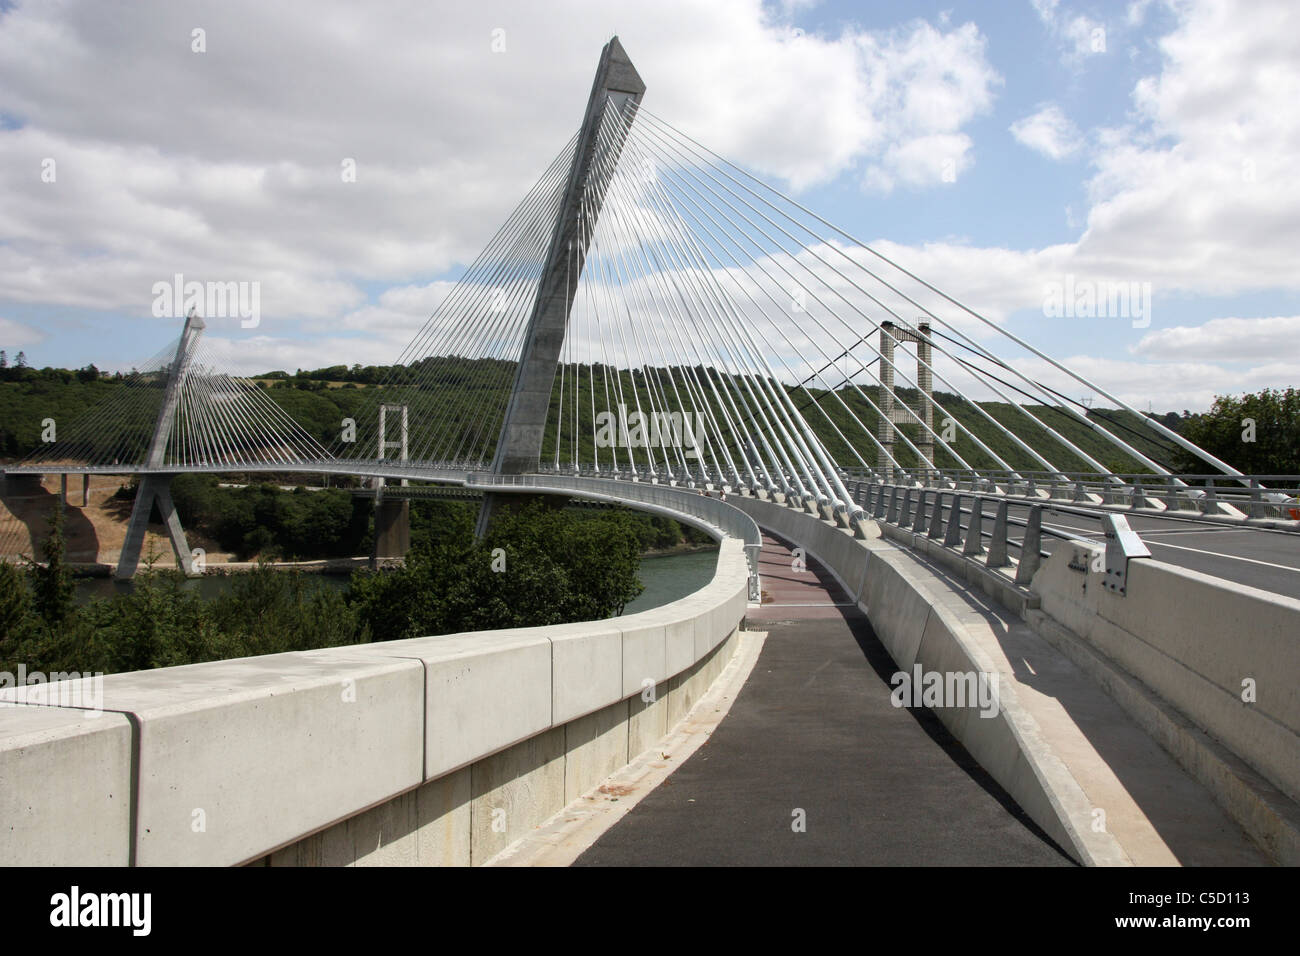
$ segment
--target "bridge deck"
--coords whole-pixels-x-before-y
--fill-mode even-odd
[[[1071,863],[928,710],[892,707],[890,677],[897,669],[861,611],[815,560],[803,572],[793,569],[791,547],[766,533],[761,560],[765,603],[747,616],[768,634],[761,656],[726,717],[706,744],[577,860],[578,865],[662,864],[1067,865]],[[1200,787],[1094,683],[1026,627],[994,626],[999,654],[1014,656],[1032,676],[1018,691],[1053,747],[1094,802],[1108,809],[1110,829],[1138,865],[1261,865],[1268,861]],[[795,808],[806,811],[806,833],[791,829]]]

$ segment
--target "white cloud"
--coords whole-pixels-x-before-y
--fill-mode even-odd
[[[443,272],[473,257],[573,131],[611,21],[604,4],[581,0],[539,5],[395,3],[383,17],[344,2],[244,3],[156,2],[113,8],[91,3],[25,4],[0,14],[0,111],[21,125],[0,131],[0,300],[147,312],[152,284],[180,272],[188,279],[261,282],[264,321],[331,318],[356,309],[365,299],[359,282],[407,282]],[[867,165],[885,180],[920,186],[941,182],[943,170],[920,152],[939,148],[961,169],[970,163],[970,141],[959,128],[988,103],[996,76],[984,59],[983,39],[972,24],[942,31],[920,21],[880,34],[852,28],[834,36],[805,34],[775,20],[759,0],[666,0],[653,6],[621,6],[617,24],[628,52],[648,82],[647,106],[720,153],[800,189]],[[206,29],[206,53],[191,51],[191,30]],[[492,53],[492,29],[504,29],[505,53]],[[357,182],[343,182],[341,164],[355,159]],[[55,181],[41,181],[44,160],[54,160]]]
[[[576,126],[599,48],[613,26],[600,3],[563,0],[554,4],[394,5],[389,17],[341,3],[30,4],[0,13],[0,112],[22,124],[0,135],[0,301],[119,309],[147,316],[152,283],[181,271],[188,279],[261,280],[265,367],[389,361],[446,291],[427,280],[475,255]],[[1131,125],[1087,131],[1094,150],[1084,232],[1077,241],[1038,249],[979,248],[957,238],[911,247],[876,244],[997,322],[1019,309],[1040,309],[1046,285],[1068,274],[1094,281],[1150,281],[1157,297],[1300,289],[1294,258],[1300,227],[1300,12],[1287,0],[1239,5],[1168,3],[1177,25],[1161,42],[1162,69],[1135,86]],[[719,153],[799,189],[847,174],[878,190],[941,185],[975,161],[969,123],[989,109],[999,84],[977,27],[912,22],[888,31],[808,35],[778,21],[758,0],[667,1],[619,8],[617,28],[649,87],[646,105]],[[1121,387],[1146,367],[1150,394],[1187,402],[1210,389],[1274,385],[1290,366],[1258,356],[1248,371],[1212,372],[1220,355],[1183,356],[1154,329],[1142,355],[1177,361],[1095,365]],[[1076,56],[1092,21],[1048,0],[1034,4],[1068,56]],[[1050,155],[1078,143],[1072,128],[1024,119],[1017,139]],[[280,335],[282,317],[370,335],[303,342]],[[342,183],[339,163],[348,156],[358,161],[357,183]],[[190,29],[206,28],[208,53],[190,52]],[[508,52],[492,54],[490,30],[504,28]],[[56,183],[39,178],[45,157],[57,160]],[[363,290],[387,283],[395,287],[373,304]]]
[[[11,350],[40,343],[46,338],[45,334],[25,324],[0,316],[0,349]],[[14,356],[10,356],[11,363]]]
[[[1300,162],[1300,9],[1285,0],[1237,5],[1219,1],[1171,7],[1180,22],[1161,42],[1162,69],[1135,85],[1135,120],[1130,126],[1092,131],[1094,174],[1088,183],[1089,206],[1084,232],[1076,242],[1038,249],[1016,250],[947,242],[892,248],[892,255],[920,276],[941,278],[943,289],[997,320],[1019,309],[1040,310],[1047,285],[1070,276],[1088,282],[1150,282],[1156,300],[1156,324],[1172,296],[1214,296],[1300,290],[1293,250],[1300,247],[1300,179],[1293,174]],[[1273,361],[1259,343],[1290,319],[1247,320],[1257,324],[1239,327],[1223,320],[1205,324],[1202,331],[1152,329],[1133,354],[1180,362],[1098,362],[1097,369],[1120,389],[1131,379],[1135,398],[1147,387],[1153,399],[1163,395],[1172,407],[1207,407],[1216,393],[1292,385],[1300,376],[1293,363]],[[1233,357],[1254,364],[1230,369],[1210,363]],[[1294,336],[1287,342],[1269,337],[1283,354],[1295,354]],[[1053,16],[1057,4],[1041,4]],[[1253,338],[1232,341],[1238,331]]]
[[[873,79],[872,93],[881,122],[881,139],[886,145],[882,156],[869,163],[863,178],[866,187],[887,193],[896,185],[923,186],[953,181],[970,165],[972,142],[960,129],[991,107],[995,90],[1003,81],[985,60],[985,40],[976,27],[969,23],[944,34],[925,23],[914,23],[904,31],[893,31],[884,39],[869,35],[858,42]]]
[[[779,9],[782,16],[789,18],[801,11],[813,8],[819,4],[820,0],[777,0]]]
[[[1216,396],[1258,389],[1251,381],[1295,381],[1300,375],[1300,362],[1262,364],[1242,370],[1225,368],[1212,362],[1161,362],[1128,361],[1080,354],[1062,358],[1066,365],[1130,405],[1144,411],[1149,407],[1157,412],[1183,409],[1202,410],[1211,406]],[[1074,398],[1092,395],[1097,407],[1111,406],[1110,402],[1044,363],[1032,361],[1014,363],[1020,370]]]
[[[1085,15],[1071,14],[1060,6],[1059,0],[1030,0],[1040,18],[1063,48],[1063,57],[1068,63],[1078,64],[1088,57],[1105,53],[1107,49],[1107,32],[1104,24]]]
[[[1076,153],[1082,144],[1082,139],[1077,129],[1056,104],[1049,104],[1030,116],[1018,120],[1011,125],[1010,131],[1018,142],[1054,160],[1060,160]]]
[[[1128,5],[1126,9],[1125,19],[1128,26],[1133,27],[1140,26],[1145,20],[1148,9],[1151,6],[1152,0],[1133,0]]]
[[[1157,359],[1194,359],[1214,361],[1243,361],[1266,362],[1288,354],[1300,355],[1300,316],[1279,316],[1260,318],[1216,318],[1198,326],[1179,326],[1156,330],[1146,334],[1131,350],[1134,354]]]

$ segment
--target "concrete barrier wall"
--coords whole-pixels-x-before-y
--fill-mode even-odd
[[[746,610],[748,567],[741,541],[725,539],[712,581],[687,598],[655,610],[604,621],[513,631],[480,632],[243,659],[106,676],[102,681],[102,713],[72,706],[43,706],[39,688],[7,689],[1,696],[0,733],[0,859],[12,865],[229,865],[253,861],[311,863],[480,863],[659,739],[721,669]],[[84,681],[64,682],[65,701],[96,699]]]
[[[1058,549],[1037,571],[1030,587],[1040,596],[1042,611],[1132,674],[1247,763],[1293,800],[1300,800],[1300,648],[1300,601],[1240,585],[1150,559],[1132,560],[1128,566],[1127,597],[1101,587],[1101,575],[1087,570],[1095,551],[1078,545]],[[1243,699],[1253,689],[1254,701]]]

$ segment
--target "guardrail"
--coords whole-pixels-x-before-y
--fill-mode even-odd
[[[1127,594],[1127,561],[1133,558],[1150,557],[1150,552],[1122,515],[1065,505],[1029,504],[1027,518],[1018,518],[1009,513],[1013,501],[1005,496],[900,485],[882,485],[854,482],[848,487],[856,502],[874,520],[939,541],[943,547],[958,550],[965,558],[982,559],[985,567],[993,569],[1016,567],[1012,581],[1017,588],[1026,589],[1048,552],[1042,549],[1043,536],[1093,547],[1105,543],[1105,585],[1120,594]],[[1098,519],[1101,541],[1061,529],[1042,526],[1044,510]],[[1011,534],[1012,528],[1024,529],[1019,541]],[[991,516],[992,525],[986,530],[985,523]],[[992,505],[991,515],[985,509]]]
[[[1176,515],[1222,515],[1286,521],[1300,521],[1300,475],[1249,475],[1236,478],[1218,474],[1157,475],[1149,473],[1095,473],[991,470],[979,472],[945,469],[913,472],[897,471],[892,481],[884,481],[862,469],[844,470],[844,479],[973,492],[994,492],[1011,496],[1073,502],[1086,501],[1097,504]]]

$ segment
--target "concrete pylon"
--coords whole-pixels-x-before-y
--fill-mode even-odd
[[[552,232],[545,270],[542,274],[492,466],[492,473],[507,475],[524,473],[537,470],[558,360],[577,287],[585,259],[590,230],[580,227],[583,196],[587,196],[587,208],[592,218],[598,217],[607,184],[598,181],[590,192],[586,191],[592,168],[612,169],[621,153],[622,141],[598,143],[597,132],[605,109],[616,109],[631,117],[646,88],[616,36],[603,48],[578,139],[559,215]],[[479,516],[478,535],[485,532],[499,503],[499,495],[487,494]]]
[[[884,481],[893,481],[894,469],[889,456],[894,455],[894,443],[898,425],[919,422],[925,426],[915,444],[925,460],[918,462],[918,469],[929,469],[927,462],[934,462],[932,348],[929,323],[923,320],[913,329],[898,326],[890,321],[882,321],[880,332],[880,388],[879,405],[882,413],[878,429],[878,440],[883,447],[878,454],[878,468]],[[895,348],[898,343],[914,343],[917,347],[917,382],[920,394],[917,409],[897,405],[893,394],[895,365],[894,360]]]
[[[384,498],[385,479],[381,476],[375,478],[374,536],[370,563],[372,568],[378,567],[381,558],[404,558],[410,550],[410,501],[406,499]],[[408,462],[408,405],[380,404],[377,455],[380,461],[388,458],[391,450],[397,450],[401,461]],[[400,439],[391,441],[388,437],[388,412],[400,412]],[[409,486],[409,480],[402,478],[400,486]]]
[[[130,579],[137,570],[150,515],[156,502],[168,534],[178,566],[188,575],[193,576],[195,572],[192,555],[170,493],[170,484],[174,474],[149,471],[141,476],[126,535],[114,574],[116,579]],[[203,320],[192,310],[186,321],[169,375],[146,461],[148,468],[160,468],[165,465],[166,450],[196,341],[204,328]]]

